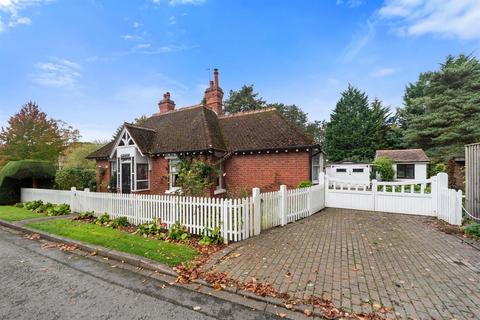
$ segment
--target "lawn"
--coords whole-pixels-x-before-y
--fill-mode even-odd
[[[182,262],[187,263],[193,259],[197,253],[195,249],[186,245],[171,243],[159,240],[150,239],[118,230],[93,224],[65,219],[49,221],[28,224],[26,226],[53,234],[112,249],[145,257],[162,263],[171,266],[175,266]]]
[[[35,218],[44,217],[45,215],[34,213],[31,211],[27,210],[23,208],[19,208],[11,206],[0,206],[0,220],[8,221],[10,222],[22,220]]]

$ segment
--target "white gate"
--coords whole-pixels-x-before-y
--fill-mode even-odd
[[[368,183],[325,178],[325,206],[330,207],[373,211],[408,214],[435,216],[444,220],[452,224],[460,225],[462,217],[461,206],[461,191],[456,191],[448,188],[448,177],[446,173],[440,173],[436,176],[425,180],[417,180],[397,182],[381,182],[374,180]]]

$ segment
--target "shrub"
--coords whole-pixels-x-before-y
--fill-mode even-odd
[[[210,164],[206,162],[194,159],[195,160],[184,160],[180,161],[179,166],[177,183],[180,188],[182,194],[189,196],[200,196],[204,194],[206,189],[213,185],[212,177],[212,173],[214,170]]]
[[[312,186],[313,185],[311,181],[301,181],[298,185],[297,187],[300,188],[307,188]]]
[[[47,203],[45,204],[40,200],[37,200],[29,202],[23,204],[24,208],[31,211],[35,213],[43,214],[47,214],[49,216],[56,216],[69,214],[71,213],[70,206],[67,204],[62,204],[56,205],[51,203]],[[15,205],[20,207],[20,204]]]
[[[110,228],[111,227],[115,229],[121,227],[125,227],[129,226],[129,222],[127,217],[121,216],[123,217],[118,217],[113,219],[110,224]]]
[[[168,239],[177,240],[185,240],[189,237],[189,233],[187,227],[183,225],[182,226],[178,220],[175,224],[171,225],[168,231]]]
[[[141,235],[145,237],[152,236],[159,236],[164,239],[167,235],[163,232],[166,230],[166,224],[162,223],[158,220],[140,224],[137,230],[135,233]]]
[[[431,167],[430,174],[430,176],[435,176],[439,173],[448,171],[447,170],[447,166],[443,163],[436,163],[435,165]]]
[[[95,219],[94,223],[98,225],[106,225],[111,221],[109,216],[108,213],[105,213]]]
[[[43,205],[43,201],[39,200],[36,200],[32,201],[25,203],[24,208],[25,206],[25,209],[33,211],[38,208],[42,206]]]
[[[464,231],[468,234],[478,237],[480,237],[480,224],[475,222],[473,222],[465,227]]]
[[[224,241],[223,237],[221,235],[221,230],[218,226],[212,230],[210,229],[206,229],[210,231],[211,231],[209,236],[205,230],[201,240],[200,239],[199,244],[204,245],[218,244],[222,244]]]
[[[58,189],[65,190],[69,190],[73,187],[77,188],[78,190],[82,190],[89,187],[92,191],[96,190],[96,179],[95,170],[91,169],[71,168],[67,168],[58,171],[55,176],[55,183]]]
[[[84,212],[79,214],[72,220],[92,220],[96,219],[94,213],[95,212]]]
[[[378,157],[373,161],[372,166],[371,175],[371,179],[376,179],[377,173],[380,175],[380,179],[383,181],[393,181],[395,174],[393,167],[393,160],[387,157]]]

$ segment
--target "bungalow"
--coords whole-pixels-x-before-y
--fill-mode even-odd
[[[317,183],[319,174],[323,169],[323,154],[319,146],[312,139],[282,116],[276,109],[269,109],[231,114],[224,114],[222,105],[223,91],[219,85],[218,70],[214,69],[214,78],[205,92],[203,103],[187,107],[176,109],[169,92],[165,93],[162,100],[158,104],[159,110],[140,125],[125,123],[119,133],[111,142],[89,155],[88,158],[96,160],[97,176],[99,191],[106,191],[109,181],[115,180],[118,192],[157,194],[172,193],[178,190],[176,182],[178,174],[178,165],[181,158],[198,158],[215,165],[217,169],[215,186],[211,191],[211,195],[221,194],[227,192],[235,193],[257,187],[267,190],[278,189],[281,183],[294,188],[301,181],[309,180]]]
[[[401,181],[406,180],[414,179],[419,180],[427,179],[427,166],[431,161],[422,149],[402,149],[400,150],[377,150],[375,158],[382,157],[388,157],[392,159],[394,163],[393,166],[395,173],[395,180]]]

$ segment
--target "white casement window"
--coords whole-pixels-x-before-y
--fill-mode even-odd
[[[169,159],[169,188],[168,193],[172,193],[177,191],[180,189],[178,185],[177,184],[179,165],[180,161],[177,157],[173,157]]]
[[[136,168],[136,191],[147,190],[149,189],[149,175],[148,164],[144,163],[137,163]]]
[[[318,154],[312,157],[312,183],[314,184],[318,184],[319,182],[319,176],[321,171],[320,158],[320,154]]]
[[[214,192],[214,194],[218,194],[225,193],[226,191],[224,187],[224,178],[225,174],[224,172],[223,163],[220,164],[220,165],[218,174],[216,180],[216,188]]]

